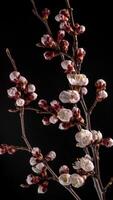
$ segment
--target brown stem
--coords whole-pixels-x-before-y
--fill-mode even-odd
[[[6,53],[13,67],[14,71],[17,71],[17,67],[15,62],[11,55],[10,51],[7,47],[6,49]]]
[[[25,129],[24,116],[24,109],[23,107],[20,111],[19,115],[20,117],[21,127],[22,133],[22,137],[25,143],[29,150],[30,152],[32,149],[32,148],[26,136]]]
[[[91,115],[93,111],[97,104],[97,100],[96,99],[90,108],[89,111],[88,111],[90,115]]]
[[[17,150],[25,151],[30,152],[32,152],[27,148],[18,146],[14,146],[16,149]]]
[[[54,180],[59,183],[59,181],[58,177],[48,164],[45,160],[44,162],[48,170],[53,177],[53,181]],[[77,200],[81,200],[81,199],[76,193],[70,186],[64,186],[62,185],[65,189],[69,191],[69,194],[70,192],[72,196]]]
[[[52,35],[52,33],[49,26],[47,21],[43,20],[43,19],[38,12],[37,8],[36,7],[35,1],[34,0],[30,0],[30,1],[32,4],[33,8],[33,12],[34,14],[45,26],[49,35]]]

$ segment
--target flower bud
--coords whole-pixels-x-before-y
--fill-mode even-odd
[[[108,97],[108,93],[104,90],[100,90],[102,91],[98,91],[96,95],[96,99],[99,103],[100,102]]]
[[[50,10],[48,8],[44,8],[41,13],[41,15],[43,19],[44,20],[48,20],[48,18],[50,14]]]
[[[20,72],[16,71],[14,71],[10,73],[9,77],[11,81],[16,83],[17,81],[18,83],[18,79],[20,75]]]
[[[95,84],[96,89],[97,91],[106,90],[106,82],[102,79],[98,79]]]
[[[46,60],[52,60],[57,54],[53,51],[47,51],[43,54],[45,59]]]
[[[56,153],[54,151],[50,151],[46,156],[45,159],[48,161],[53,161],[56,157]]]
[[[59,174],[69,174],[69,167],[66,165],[62,165],[59,169]]]
[[[84,49],[82,48],[78,48],[76,53],[77,57],[77,59],[79,62],[83,62],[84,57],[86,53]]]
[[[21,98],[18,98],[16,101],[16,106],[21,107],[23,107],[25,104],[25,100]]]
[[[34,84],[28,84],[27,87],[27,91],[28,93],[32,93],[35,92],[36,88]]]

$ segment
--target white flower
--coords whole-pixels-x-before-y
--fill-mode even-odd
[[[11,98],[15,97],[18,91],[16,87],[11,87],[11,88],[7,90],[8,96]]]
[[[60,184],[65,186],[70,185],[71,181],[70,180],[70,174],[66,173],[64,173],[60,175],[58,179],[59,179],[59,182]]]
[[[16,101],[16,106],[21,107],[23,107],[25,104],[25,100],[21,98],[18,98]]]
[[[70,73],[72,74],[67,74],[67,78],[69,82],[71,85],[80,86],[86,86],[87,85],[89,81],[87,77],[85,76],[87,75],[82,74]]]
[[[99,142],[101,141],[103,137],[101,132],[100,131],[92,130],[91,131],[93,135],[93,141],[96,142],[94,141]]]
[[[41,162],[36,165],[37,166],[32,167],[32,169],[35,173],[39,173],[38,174],[42,172],[42,171],[45,167],[44,163],[42,162]]]
[[[37,192],[40,194],[44,194],[47,190],[43,185],[39,185],[38,188]]]
[[[75,165],[72,167],[75,169],[82,169],[86,172],[90,172],[94,170],[94,165],[89,156],[86,155],[86,156],[79,159],[80,160],[75,161]]]
[[[12,82],[16,82],[18,79],[20,75],[20,72],[16,71],[14,71],[10,73],[9,77]]]
[[[85,181],[83,177],[78,174],[74,173],[75,174],[72,174],[70,178],[72,186],[76,188],[77,188],[81,187],[84,183]]]
[[[57,114],[58,119],[62,121],[63,122],[69,122],[73,115],[72,111],[70,109],[62,108],[61,108]]]
[[[85,147],[89,145],[90,145],[93,140],[93,136],[91,132],[89,130],[81,129],[81,131],[77,133],[76,132],[75,138],[78,143],[75,145],[78,147],[84,148]]]
[[[27,87],[27,91],[28,93],[32,93],[35,92],[36,88],[34,84],[28,84]]]
[[[80,100],[80,96],[78,92],[79,91],[73,90],[69,90],[67,91],[62,91],[59,96],[60,101],[63,103],[76,103]]]

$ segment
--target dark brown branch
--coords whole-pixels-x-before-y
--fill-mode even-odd
[[[25,129],[24,116],[24,108],[22,109],[21,110],[19,114],[20,116],[21,127],[22,133],[22,137],[25,143],[29,150],[30,152],[32,149],[32,148],[26,136]]]
[[[6,53],[13,67],[14,71],[17,71],[17,67],[15,61],[12,57],[9,49],[7,47],[6,49]]]

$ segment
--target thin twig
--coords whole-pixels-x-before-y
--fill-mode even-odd
[[[12,56],[9,49],[7,47],[6,49],[6,53],[13,67],[14,71],[17,71],[17,67],[15,61]]]
[[[21,127],[22,133],[22,137],[25,143],[29,150],[30,152],[32,149],[32,148],[26,136],[25,129],[24,116],[24,108],[22,109],[21,110],[19,114],[20,116]]]
[[[96,106],[97,104],[97,102],[96,99],[90,108],[89,111],[88,111],[91,116],[92,112]]]
[[[32,4],[33,8],[33,12],[36,17],[44,24],[46,28],[48,33],[51,35],[52,35],[52,33],[49,26],[47,21],[43,20],[43,19],[38,12],[36,5],[34,0],[30,0],[30,1]]]

